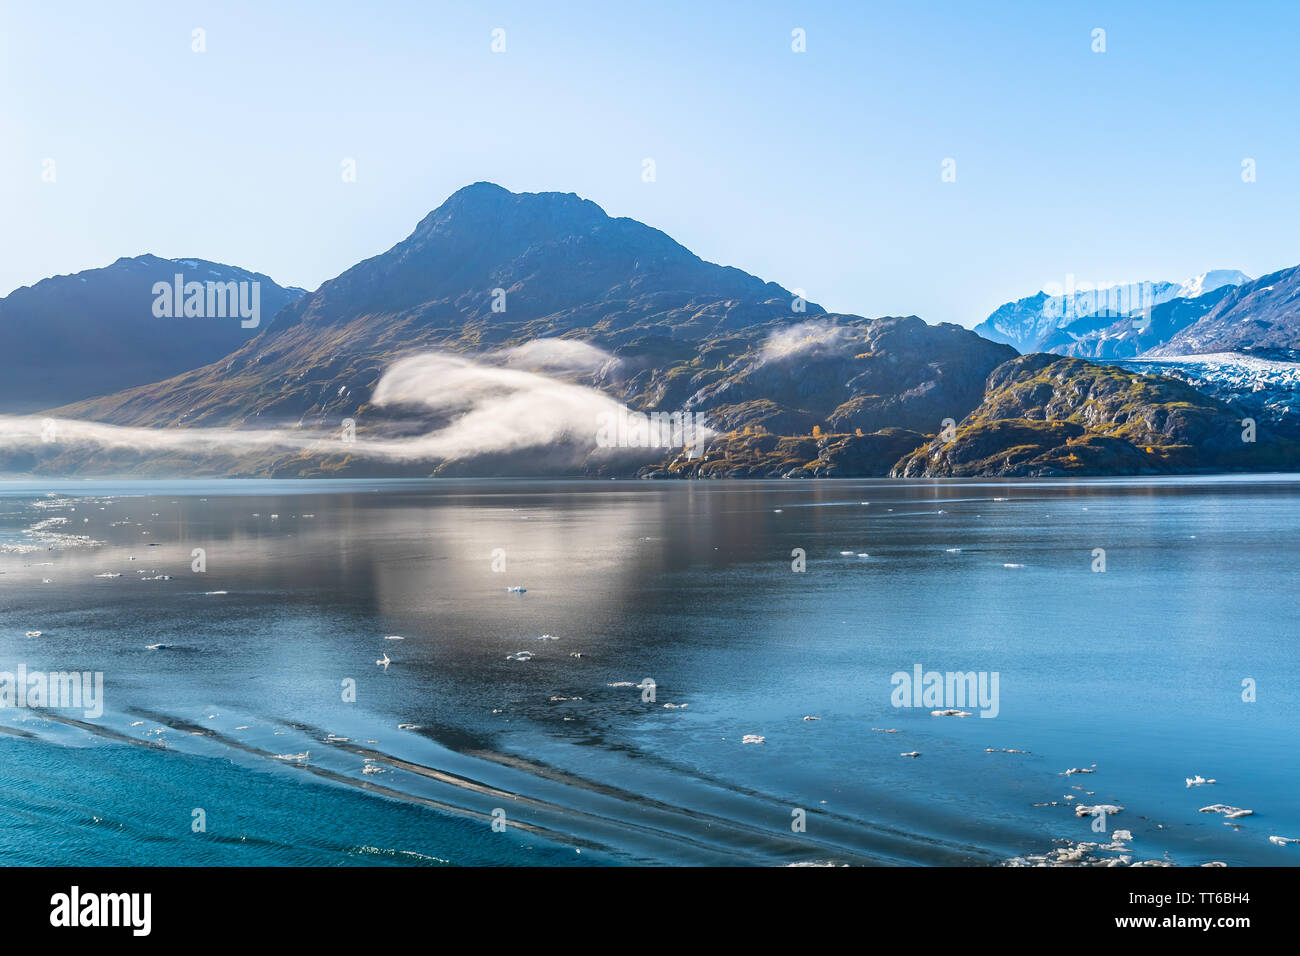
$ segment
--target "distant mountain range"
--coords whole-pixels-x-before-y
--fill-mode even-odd
[[[63,299],[45,293],[44,320],[51,328],[90,329],[109,340],[120,323],[129,333],[134,364],[120,368],[121,347],[97,370],[94,341],[29,353],[24,361],[50,381],[43,413],[67,422],[100,423],[60,442],[31,445],[0,439],[0,471],[46,474],[426,475],[567,474],[684,477],[765,476],[1146,474],[1279,467],[1296,448],[1264,426],[1257,443],[1240,440],[1241,409],[1181,381],[1049,355],[1018,357],[1013,342],[996,342],[955,325],[929,325],[914,316],[873,319],[827,312],[779,285],[701,259],[657,229],[615,217],[571,193],[516,194],[486,182],[457,191],[390,250],[360,263],[310,293],[277,287],[266,277],[196,260],[125,259],[104,270],[47,282],[95,288],[94,296]],[[1219,327],[1227,303],[1280,313],[1284,304],[1238,273],[1216,272],[1182,284],[1160,283],[1144,341],[1168,342],[1212,319]],[[157,317],[148,307],[147,289],[180,270],[184,283],[210,277],[262,281],[264,321],[246,330],[237,320]],[[637,412],[684,413],[708,422],[707,438],[694,448],[593,449],[595,412],[620,405]],[[1109,341],[1093,312],[1049,326],[1040,322],[1045,295],[1005,305],[984,325],[1018,341],[1044,341],[1067,332]],[[15,335],[25,314],[6,305],[41,284],[0,301],[0,334]],[[31,393],[19,389],[0,411],[32,410]],[[1068,313],[1089,305],[1077,296],[1055,303]],[[322,440],[342,428],[356,440]]]
[[[1087,337],[1094,343],[1110,343],[1128,329],[1133,329],[1132,316],[1153,311],[1155,307],[1177,300],[1196,300],[1221,288],[1249,283],[1250,278],[1237,270],[1214,270],[1180,283],[1166,281],[1140,282],[1079,291],[1072,289],[1054,296],[1044,292],[1002,305],[974,329],[988,339],[1012,345],[1022,352],[1056,351],[1062,354],[1082,354],[1076,342]],[[1073,345],[1077,351],[1066,352]]]
[[[233,313],[225,317],[184,316],[184,298],[176,311],[174,295],[168,296],[168,310],[176,315],[162,318],[155,314],[156,284],[173,287],[181,275],[182,295],[186,282],[203,284],[205,312],[207,283],[236,283],[235,296],[240,283],[258,283],[258,314],[268,319],[305,290],[282,287],[265,275],[200,259],[164,259],[151,255],[119,259],[107,267],[49,278],[0,298],[0,410],[10,413],[32,412],[154,381],[214,361],[249,341],[260,331]],[[251,307],[251,284],[244,298]]]

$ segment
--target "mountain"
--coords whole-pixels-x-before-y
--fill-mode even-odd
[[[1045,291],[1002,305],[974,328],[976,332],[993,341],[1011,344],[1023,353],[1048,350],[1048,341],[1059,344],[1070,341],[1086,333],[1094,333],[1115,322],[1177,298],[1197,298],[1223,287],[1249,282],[1249,277],[1236,270],[1212,270],[1181,283],[1164,281],[1135,283],[1111,286],[1104,289],[1079,291],[1068,288],[1064,294],[1050,295]]]
[[[1146,314],[1126,316],[1116,319],[1110,317],[1085,319],[1052,334],[1040,343],[1040,351],[1064,355],[1100,359],[1132,358],[1158,347],[1203,317],[1233,290],[1233,286],[1223,286],[1196,297],[1177,297],[1155,306]]]
[[[360,414],[385,368],[400,356],[430,350],[473,353],[582,332],[582,339],[626,358],[629,378],[620,383],[623,394],[650,398],[654,365],[699,359],[697,344],[772,322],[796,322],[825,312],[819,305],[797,301],[793,293],[737,269],[705,262],[662,232],[631,219],[609,217],[596,204],[570,193],[515,194],[488,182],[461,188],[419,223],[410,236],[381,255],[365,260],[283,309],[261,334],[218,362],[169,379],[61,410],[71,416],[132,425],[242,425],[254,422],[334,423]]]
[[[0,472],[294,476],[559,475],[670,477],[755,477],[1137,474],[1295,466],[1296,446],[1266,427],[1252,447],[1241,448],[1240,409],[1181,382],[1047,354],[1024,355],[953,324],[929,325],[915,316],[877,318],[829,313],[772,282],[704,261],[655,228],[609,215],[572,193],[517,194],[479,182],[454,194],[389,251],[364,261],[281,309],[259,334],[222,359],[162,380],[53,410],[62,423],[57,442],[0,442]],[[641,442],[662,414],[696,430],[691,441]],[[615,410],[622,416],[616,442],[599,422]]]
[[[175,295],[167,293],[165,306],[154,307],[162,293],[153,291],[159,282],[171,288],[180,274],[182,283],[203,283],[205,312],[207,283],[247,283],[244,301],[250,314],[254,300],[251,283],[256,283],[259,325],[302,294],[304,290],[281,287],[265,275],[200,259],[167,260],[150,255],[119,259],[107,267],[49,278],[0,298],[0,413],[27,413],[158,380],[213,361],[248,342],[258,331],[238,315],[238,288],[234,308],[224,317],[184,317],[184,300],[176,318]],[[213,305],[229,303],[224,284]]]
[[[989,377],[984,401],[958,424],[949,436],[940,435],[899,461],[891,473],[898,477],[961,477],[974,476],[1053,477],[1093,475],[1131,475],[1294,468],[1300,446],[1283,438],[1246,439],[1239,411],[1172,378],[1139,374],[1079,359],[1039,353],[1020,357],[997,368]]]
[[[1258,423],[1260,431],[1300,440],[1300,353],[1283,350],[1259,350],[1249,353],[1211,353],[1173,358],[1144,358],[1116,361],[1117,365],[1135,372],[1163,375],[1183,381],[1202,393],[1230,404]]]
[[[1148,351],[1149,358],[1258,349],[1300,349],[1300,265],[1264,276],[1235,288],[1225,296],[1205,315],[1180,331],[1164,344]]]

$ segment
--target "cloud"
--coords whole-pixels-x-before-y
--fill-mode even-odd
[[[831,321],[818,319],[805,322],[782,329],[769,335],[761,349],[756,365],[760,366],[770,362],[788,360],[796,356],[838,354],[845,349],[847,336],[850,330]]]
[[[535,371],[547,371],[562,373],[598,372],[616,367],[621,364],[620,360],[600,348],[578,340],[543,338],[533,340],[524,344],[489,354],[488,358],[496,360],[507,366]]]
[[[555,379],[537,372],[483,365],[455,355],[431,353],[401,359],[386,371],[374,391],[372,402],[379,406],[415,406],[454,418],[447,426],[417,438],[367,443],[367,450],[382,456],[406,459],[450,459],[550,445],[563,441],[594,448],[601,414],[616,413],[620,406],[616,400],[595,389]]]
[[[436,461],[539,448],[579,460],[596,448],[601,424],[620,414],[621,403],[597,389],[564,381],[536,369],[557,373],[605,369],[619,360],[592,345],[566,340],[536,340],[525,345],[472,359],[448,353],[425,353],[401,359],[385,370],[373,393],[371,403],[398,413],[408,411],[447,423],[417,436],[383,437],[382,426],[357,431],[354,441],[342,444],[340,428],[324,432],[295,428],[142,428],[33,416],[0,416],[0,452],[51,445],[61,451],[92,447],[154,453],[231,455],[258,452],[337,454],[394,462]]]

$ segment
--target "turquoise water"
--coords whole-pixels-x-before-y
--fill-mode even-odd
[[[1071,805],[1119,805],[1106,830],[1130,830],[1126,855],[1181,863],[1294,864],[1300,846],[1270,844],[1268,836],[1300,837],[1294,721],[1298,700],[1295,478],[1048,481],[595,482],[441,481],[22,482],[0,486],[0,671],[102,671],[105,710],[0,708],[0,850],[6,863],[411,865],[812,862],[990,864],[1051,849],[1057,840],[1106,842]],[[891,674],[923,670],[998,673],[997,717],[931,716],[932,707],[893,707]],[[1234,819],[1198,810],[1216,802],[1254,812]],[[1242,701],[1242,680],[1254,681],[1255,701]],[[194,810],[204,810],[206,831],[193,833]],[[654,680],[653,702],[637,685]]]

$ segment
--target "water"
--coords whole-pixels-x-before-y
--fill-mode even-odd
[[[1127,856],[1181,863],[1295,864],[1300,846],[1270,844],[1268,836],[1300,837],[1300,769],[1294,756],[1298,696],[1296,478],[1056,481],[893,481],[752,482],[375,481],[18,482],[0,485],[0,670],[103,672],[105,711],[0,708],[0,858],[11,864],[787,864],[791,863],[992,864],[1052,849],[1055,840],[1108,842],[1071,803],[1122,805],[1106,828],[1131,830]],[[997,717],[941,717],[891,704],[891,674],[927,670],[998,673]],[[1255,811],[1234,821],[1198,809],[1216,802]],[[1187,788],[1196,774],[1218,783]],[[191,570],[201,547],[207,571]]]

